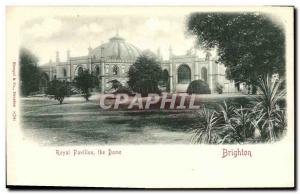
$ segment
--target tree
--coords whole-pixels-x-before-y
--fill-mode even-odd
[[[75,77],[74,82],[75,86],[80,90],[86,100],[88,102],[90,95],[91,97],[90,90],[99,84],[98,78],[92,74],[90,74],[88,70],[85,70],[77,76]]]
[[[56,80],[56,79],[50,82],[48,87],[46,91],[46,94],[49,95],[49,98],[54,98],[54,99],[59,101],[59,102],[61,105],[64,100],[64,99],[70,92],[70,87],[69,83],[68,83],[64,81]]]
[[[189,16],[187,23],[187,29],[190,34],[196,35],[198,44],[207,49],[218,48],[218,62],[222,63],[227,67],[226,72],[227,78],[236,82],[244,82],[248,85],[252,85],[253,92],[256,90],[257,77],[261,75],[264,76],[268,74],[279,73],[280,76],[284,76],[285,72],[285,40],[284,31],[280,25],[274,22],[266,15],[255,13],[238,13],[234,14],[222,13],[194,13]]]
[[[21,48],[20,53],[19,59],[20,63],[20,73],[21,87],[21,91],[22,95],[26,96],[30,94],[31,92],[35,92],[39,90],[39,82],[41,73],[38,67],[37,66],[38,60],[37,58],[32,52],[25,48]]]
[[[162,70],[157,59],[154,57],[147,55],[142,54],[139,58],[138,57],[135,63],[131,66],[128,73],[129,79],[128,84],[131,89],[135,92],[141,93],[143,96],[148,94],[149,93],[159,93],[158,84],[162,77]]]

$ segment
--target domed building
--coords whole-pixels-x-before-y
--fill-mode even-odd
[[[141,54],[141,51],[135,46],[129,43],[117,34],[117,35],[109,39],[109,42],[102,44],[94,49],[88,48],[88,56],[70,57],[70,51],[67,51],[67,61],[63,62],[60,61],[59,53],[57,51],[55,63],[51,61],[40,68],[45,72],[43,73],[41,83],[45,85],[41,88],[47,87],[47,82],[55,79],[71,81],[81,72],[87,70],[97,76],[100,84],[97,88],[103,92],[111,91],[111,80],[118,80],[121,84],[125,86],[127,85],[128,77],[127,73],[130,67]],[[165,75],[168,76],[169,88],[170,92],[185,92],[190,82],[194,80],[201,79],[207,83],[213,93],[217,93],[216,86],[218,84],[223,85],[223,93],[235,92],[234,83],[225,78],[225,68],[223,64],[217,64],[215,58],[211,57],[210,53],[207,53],[205,58],[199,58],[196,49],[191,49],[184,55],[174,55],[170,47],[170,59],[165,61],[162,60],[158,51],[157,56],[160,60],[160,63]]]
[[[114,37],[110,38],[110,41],[97,47],[90,52],[91,56],[96,59],[100,59],[102,57],[105,59],[115,60],[130,61],[135,61],[137,57],[141,54],[140,50],[138,48],[131,44],[126,42],[125,39],[121,38],[118,34]]]
[[[81,72],[87,70],[97,76],[100,82],[99,88],[104,92],[111,89],[110,81],[114,80],[118,80],[122,85],[126,85],[128,80],[127,73],[130,67],[141,54],[141,51],[136,47],[128,42],[117,34],[117,35],[109,39],[109,42],[102,44],[94,49],[88,48],[88,56],[70,57],[70,51],[67,51],[67,62],[60,62],[59,52],[56,52],[56,62],[49,61],[49,63],[41,67],[45,73],[43,79],[48,76],[49,80],[57,79],[62,80],[71,81]]]

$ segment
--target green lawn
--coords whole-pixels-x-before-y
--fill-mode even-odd
[[[101,110],[98,104],[97,97],[86,103],[83,98],[77,97],[67,98],[61,106],[57,101],[41,97],[39,98],[22,98],[21,102],[22,110],[22,124],[25,138],[33,139],[43,145],[80,145],[103,144],[152,144],[156,143],[169,144],[189,144],[191,137],[190,128],[198,122],[198,118],[193,110],[175,110],[171,111],[155,110],[140,111],[128,110]],[[215,97],[211,96],[203,96],[197,99],[201,104],[206,104],[214,107],[217,103],[221,102],[229,97],[219,96]],[[230,97],[234,99],[238,97]]]

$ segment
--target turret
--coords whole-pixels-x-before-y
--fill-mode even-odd
[[[101,56],[101,59],[105,58],[104,57],[104,48],[105,47],[101,46],[101,54],[100,52]]]
[[[59,51],[56,51],[56,62],[59,63],[60,61],[59,55]]]
[[[88,49],[88,55],[91,56],[92,50],[91,46],[89,46]]]
[[[68,48],[67,53],[67,61],[71,60],[70,59],[70,50]]]
[[[210,60],[211,56],[212,56],[210,52],[206,52],[205,60],[208,61]]]
[[[169,58],[171,59],[173,56],[173,51],[171,45],[169,47]]]

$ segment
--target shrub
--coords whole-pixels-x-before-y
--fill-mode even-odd
[[[266,138],[269,141],[275,141],[280,136],[281,132],[281,130],[285,130],[285,128],[280,130],[276,130],[276,126],[280,126],[279,122],[277,121],[283,122],[285,119],[281,116],[283,116],[279,105],[280,101],[280,99],[284,97],[286,92],[285,89],[281,90],[279,88],[282,82],[283,81],[277,80],[279,81],[272,81],[271,77],[267,75],[267,76],[259,78],[258,85],[257,85],[260,93],[262,93],[256,99],[257,104],[254,108],[261,111],[262,112],[261,117],[262,122],[260,126],[262,136]]]
[[[217,143],[217,142],[219,138],[217,133],[217,129],[218,117],[216,113],[216,111],[212,111],[207,109],[204,107],[198,112],[199,117],[199,121],[198,126],[196,126],[192,132],[194,133],[194,134],[191,139],[192,143],[211,144]]]
[[[189,94],[210,94],[211,92],[211,91],[207,83],[201,80],[195,80],[191,82],[188,87],[187,92]]]
[[[221,84],[217,82],[216,85],[216,90],[218,94],[222,94],[223,92],[223,88],[224,88],[222,84],[221,86]]]
[[[121,82],[115,79],[110,81],[107,83],[111,83],[112,84],[111,88],[113,89],[117,89],[116,90],[122,86],[122,84],[120,83]]]
[[[272,142],[278,140],[286,133],[287,125],[286,112],[284,107],[280,107],[280,101],[285,97],[285,90],[280,90],[281,81],[273,81],[267,76],[258,79],[258,83],[257,87],[260,91],[260,95],[256,97],[256,99],[251,107],[244,108],[241,103],[239,107],[234,106],[225,102],[224,104],[219,106],[220,111],[207,111],[204,107],[201,111],[199,122],[192,132],[194,132],[193,141],[199,143],[215,144],[234,143],[264,142]]]
[[[120,93],[124,94],[128,94],[130,96],[134,95],[133,94],[132,90],[129,90],[131,89],[125,86],[121,86],[119,87],[118,87],[116,91],[115,90],[114,94],[122,94]]]

